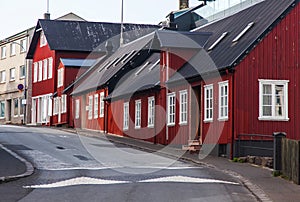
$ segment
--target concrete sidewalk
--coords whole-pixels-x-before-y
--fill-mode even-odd
[[[279,202],[286,201],[293,202],[300,201],[300,186],[279,177],[272,177],[272,170],[246,163],[237,163],[233,162],[228,159],[219,157],[208,156],[203,159],[202,160],[198,154],[192,154],[188,152],[183,153],[180,149],[168,146],[161,145],[157,145],[140,140],[112,135],[105,135],[98,132],[83,130],[77,131],[73,129],[69,130],[66,130],[70,132],[76,132],[82,135],[94,137],[103,139],[107,139],[113,143],[120,144],[150,152],[156,152],[161,155],[179,159],[210,167],[230,175],[236,178],[256,196],[259,201],[270,201]]]
[[[0,145],[0,183],[9,181],[14,180],[28,176],[32,174],[34,170],[33,166],[27,161],[12,151],[8,149],[1,144]]]

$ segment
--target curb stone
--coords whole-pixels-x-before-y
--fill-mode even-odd
[[[0,148],[4,150],[10,154],[15,158],[19,160],[24,163],[26,167],[26,171],[23,173],[18,175],[8,176],[0,177],[0,183],[8,182],[11,181],[26,177],[32,175],[34,171],[34,168],[32,164],[14,152],[5,147],[1,144],[0,143]]]

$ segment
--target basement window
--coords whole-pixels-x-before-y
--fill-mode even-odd
[[[227,36],[228,32],[224,32],[212,45],[208,48],[208,51],[210,51],[214,48]]]
[[[232,42],[234,43],[238,41],[243,35],[245,35],[248,30],[250,30],[250,29],[254,24],[254,22],[252,22],[248,24],[246,28],[245,26],[245,29],[235,38],[234,38]]]

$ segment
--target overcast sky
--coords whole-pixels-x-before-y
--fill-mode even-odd
[[[47,11],[47,0],[8,0],[10,1],[1,0],[0,7],[0,17],[1,21],[0,32],[0,40],[27,29],[36,25],[38,19],[43,18],[43,14]],[[121,0],[49,0],[50,4],[50,9],[51,19],[57,18],[70,12],[74,13],[89,21],[114,22],[120,22]],[[157,24],[164,19],[167,14],[173,10],[177,10],[179,6],[178,4],[179,0],[124,0],[124,22],[135,23],[144,23]],[[190,0],[190,6],[194,6],[202,3],[197,0]]]

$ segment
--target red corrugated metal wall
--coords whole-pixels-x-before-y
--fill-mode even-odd
[[[299,67],[300,59],[300,30],[299,26],[300,18],[300,5],[298,4],[295,9],[292,10],[250,53],[236,68],[235,81],[235,97],[236,103],[235,112],[235,137],[239,134],[261,134],[272,135],[272,133],[278,131],[287,132],[288,138],[295,139],[300,139],[300,109],[299,105],[300,97],[300,92],[299,88],[300,84],[300,71]],[[288,87],[288,111],[289,121],[259,121],[259,84],[258,79],[289,80]]]

